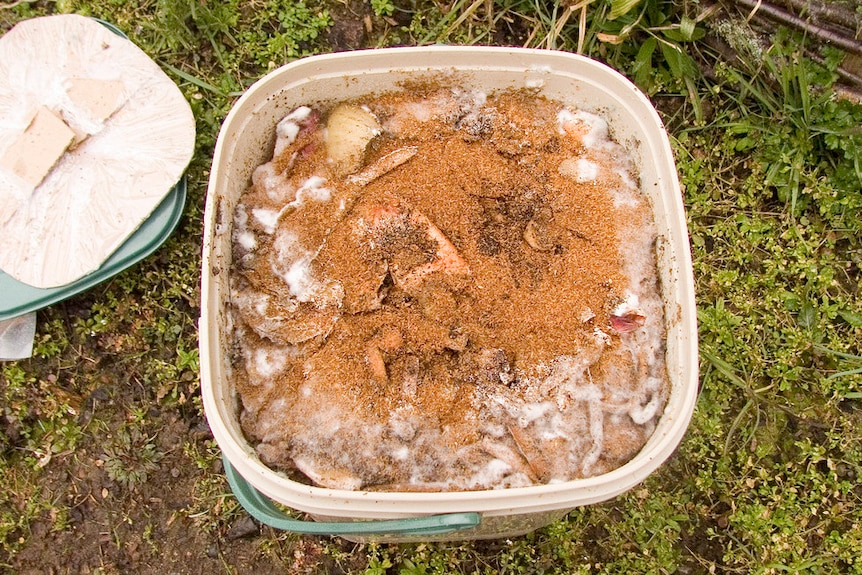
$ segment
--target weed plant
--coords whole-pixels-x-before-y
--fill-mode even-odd
[[[59,471],[80,472],[83,461],[101,460],[98,473],[129,510],[136,493],[165,478],[165,464],[186,466],[193,475],[180,516],[194,529],[223,542],[231,526],[245,516],[226,486],[216,443],[193,435],[205,423],[200,403],[196,330],[202,209],[212,150],[222,120],[237,96],[264,73],[289,60],[331,50],[330,33],[339,21],[353,18],[363,29],[362,47],[443,43],[524,45],[583,53],[603,61],[632,78],[656,102],[669,130],[684,193],[697,282],[701,390],[693,421],[677,453],[641,486],[609,502],[572,511],[565,519],[521,538],[459,544],[345,545],[336,539],[304,538],[264,529],[256,540],[256,554],[274,565],[294,566],[301,555],[309,570],[389,575],[464,573],[862,573],[862,294],[862,222],[862,106],[834,90],[839,53],[823,49],[821,64],[812,63],[801,51],[807,40],[783,30],[768,38],[753,35],[742,20],[720,19],[704,3],[655,0],[589,0],[567,3],[526,0],[371,0],[367,2],[252,0],[59,0],[0,4],[0,33],[24,18],[70,11],[112,21],[158,62],[183,90],[197,118],[197,150],[188,172],[189,198],[180,229],[150,258],[87,293],[40,312],[33,359],[0,365],[0,482],[0,562],[14,572],[17,558],[33,544],[33,525],[48,522],[53,533],[69,532],[74,507],[53,488]],[[134,527],[154,557],[165,556],[171,541],[154,536],[165,527],[147,519]],[[188,422],[189,433],[175,445],[166,444],[171,416]],[[721,60],[706,40],[720,36],[738,52],[737,60]],[[223,556],[212,572],[247,572]]]

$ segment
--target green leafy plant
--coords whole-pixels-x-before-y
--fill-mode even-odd
[[[391,16],[395,11],[395,4],[390,0],[370,0],[371,7],[375,15],[379,17],[384,16]]]
[[[672,3],[656,0],[615,0],[610,2],[605,17],[597,22],[596,39],[618,47],[612,50],[603,45],[604,51],[611,52],[613,60],[622,61],[624,57],[633,58],[631,66],[623,68],[630,70],[634,81],[649,94],[677,89],[684,89],[692,106],[696,119],[701,120],[703,115],[699,84],[701,76],[697,63],[688,51],[705,35],[705,28],[699,23],[708,13],[690,14],[686,11],[696,9],[690,6],[680,14]],[[628,39],[640,40],[629,44]]]
[[[738,136],[735,146],[738,152],[755,152],[758,163],[764,167],[763,180],[776,194],[780,201],[789,203],[792,215],[802,214],[809,202],[816,202],[816,210],[832,224],[839,228],[860,229],[858,219],[851,216],[862,208],[862,196],[859,185],[862,180],[862,132],[859,127],[862,116],[862,107],[851,100],[838,97],[831,87],[835,79],[836,57],[826,58],[823,65],[815,63],[802,54],[800,39],[782,31],[767,51],[747,71],[726,67],[722,71],[736,91],[735,98],[741,119],[730,126]]]
[[[146,437],[137,425],[122,426],[114,433],[109,444],[104,449],[101,455],[107,475],[114,481],[126,488],[132,488],[146,482],[150,473],[158,469],[158,465],[164,455],[157,447],[153,441],[153,437]]]

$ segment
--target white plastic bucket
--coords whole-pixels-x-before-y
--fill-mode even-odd
[[[607,500],[639,484],[673,453],[686,431],[697,398],[698,354],[692,265],[682,198],[669,141],[659,116],[647,98],[627,79],[604,65],[584,57],[564,52],[511,48],[436,46],[371,50],[310,57],[282,66],[255,83],[237,102],[225,120],[216,144],[206,203],[203,251],[200,335],[202,395],[209,424],[225,458],[231,484],[245,506],[263,522],[280,513],[273,507],[264,511],[265,497],[294,509],[306,512],[319,522],[363,521],[353,529],[322,524],[311,531],[339,533],[357,541],[372,538],[385,541],[495,538],[525,533],[556,520],[574,508]],[[238,420],[237,401],[229,379],[228,275],[231,259],[231,214],[255,167],[271,159],[275,124],[295,106],[331,102],[395,89],[407,82],[431,78],[488,92],[521,87],[538,88],[545,96],[606,117],[612,137],[631,151],[639,170],[641,187],[653,207],[659,234],[657,252],[667,327],[667,364],[672,387],[663,416],[643,449],[627,464],[603,475],[556,484],[486,491],[425,493],[348,491],[315,487],[293,481],[264,465],[243,435]],[[389,523],[385,529],[364,529],[378,520],[429,517],[443,518],[436,529],[412,529],[410,521]],[[301,531],[305,529],[285,517],[279,527]]]

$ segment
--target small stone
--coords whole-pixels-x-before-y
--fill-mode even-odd
[[[259,533],[259,528],[257,524],[251,516],[246,516],[234,522],[226,535],[226,540],[231,541],[256,535]]]

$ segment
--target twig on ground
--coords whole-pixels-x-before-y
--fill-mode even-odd
[[[777,0],[778,4],[800,17],[804,16],[822,24],[828,24],[845,29],[853,37],[858,37],[858,33],[862,28],[862,13],[857,12],[847,5],[836,3],[828,3],[821,0]]]
[[[850,53],[862,55],[862,42],[855,39],[846,37],[835,31],[801,18],[782,9],[760,0],[733,0],[739,5],[751,9],[753,14],[762,14],[769,18],[807,33],[825,42],[829,43]]]
[[[841,81],[847,84],[852,85],[858,88],[862,88],[862,77],[861,77],[853,72],[842,67],[837,67],[836,72],[841,80]],[[806,56],[813,61],[821,65],[825,65],[825,59],[811,51],[806,50]]]

